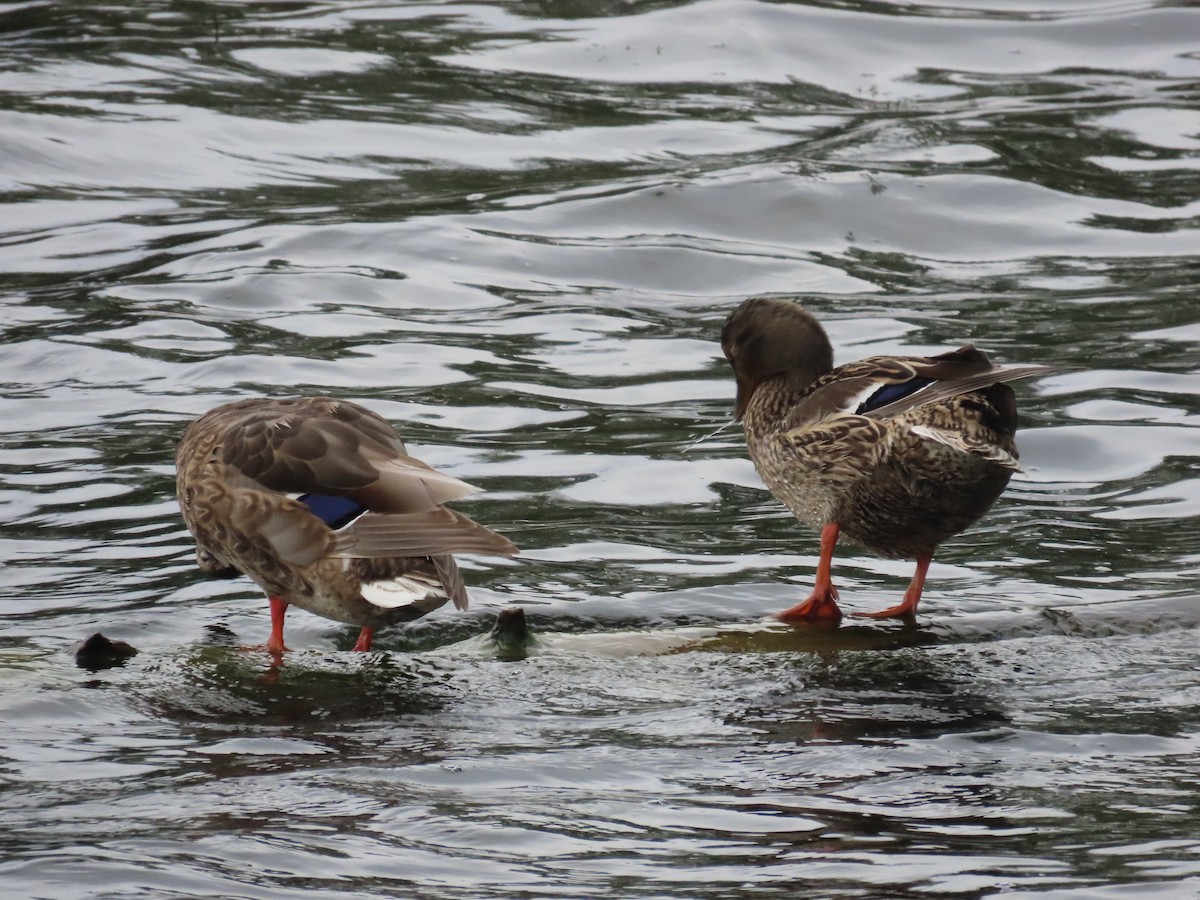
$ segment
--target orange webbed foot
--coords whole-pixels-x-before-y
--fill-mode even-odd
[[[815,590],[810,596],[800,603],[783,611],[773,614],[770,618],[789,623],[800,623],[837,625],[844,616],[837,604],[838,592],[832,585],[828,585],[824,591]]]
[[[914,622],[916,617],[916,605],[905,601],[897,605],[878,612],[855,612],[850,615],[855,618],[865,618],[878,620],[887,619],[902,619],[909,622]]]
[[[270,655],[276,664],[283,662],[283,654],[291,652],[291,649],[281,644],[275,645],[268,641],[267,643],[239,647],[239,649],[245,652],[250,652],[259,653],[264,652]]]

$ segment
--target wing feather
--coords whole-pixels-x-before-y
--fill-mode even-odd
[[[449,554],[432,557],[433,562],[443,589],[448,597],[452,600],[457,609],[464,610],[468,608],[469,601],[465,584],[456,562]]]
[[[437,556],[457,552],[507,556],[514,555],[519,551],[508,539],[456,511],[444,507],[424,512],[393,514],[366,514],[336,535],[334,555],[351,558],[385,558],[403,556]]]
[[[868,411],[862,414],[874,418],[884,418],[893,417],[909,410],[939,402],[962,394],[984,389],[996,384],[1004,384],[1028,378],[1041,376],[1059,371],[1058,367],[1033,364],[1007,367],[999,367],[967,377],[944,381],[935,381],[926,387],[911,395]]]
[[[475,487],[431,467],[407,454],[403,443],[387,420],[356,404],[315,397],[296,400],[255,400],[222,408],[217,414],[224,414],[223,463],[264,488],[288,494],[310,493],[349,496],[370,510],[392,512],[407,512],[429,509],[477,491]]]
[[[789,417],[788,426],[797,427],[830,415],[856,414],[875,419],[892,418],[913,409],[937,403],[959,395],[1018,380],[1045,375],[1060,371],[1059,367],[1043,365],[994,366],[982,351],[969,344],[953,351],[933,357],[871,357],[841,366],[819,379],[797,403]],[[922,383],[909,393],[874,408],[860,409],[882,389],[908,384],[916,380]]]

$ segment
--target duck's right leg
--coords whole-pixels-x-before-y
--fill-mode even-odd
[[[830,522],[824,526],[821,533],[820,554],[813,591],[804,601],[786,610],[773,614],[772,618],[787,622],[802,622],[836,624],[842,619],[842,614],[837,604],[838,593],[831,580],[832,556],[841,530],[836,522]]]
[[[289,650],[284,643],[283,633],[285,616],[288,606],[287,602],[278,597],[270,596],[269,601],[271,620],[271,634],[264,648],[270,653],[277,658]]]

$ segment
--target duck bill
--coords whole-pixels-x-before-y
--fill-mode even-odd
[[[737,389],[734,414],[734,421],[741,421],[752,396],[758,385],[758,380],[740,374],[736,376]]]

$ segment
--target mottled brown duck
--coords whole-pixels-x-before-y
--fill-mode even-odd
[[[245,573],[268,594],[272,625],[266,649],[278,657],[286,650],[282,628],[289,604],[361,629],[354,650],[369,651],[376,628],[419,618],[451,600],[458,609],[467,608],[468,594],[452,553],[512,556],[518,549],[503,536],[444,505],[477,489],[408,455],[401,438],[386,420],[358,404],[321,397],[294,399],[250,399],[219,406],[187,425],[176,451],[177,494],[184,521],[197,542],[197,562],[211,574]]]
[[[749,454],[766,487],[801,521],[820,531],[820,554],[812,595],[775,616],[788,622],[838,622],[842,616],[831,574],[834,548],[840,537],[884,557],[916,559],[916,571],[901,603],[879,612],[858,614],[874,618],[913,618],[917,612],[930,562],[938,545],[978,520],[993,504],[1019,467],[1015,441],[1016,403],[1009,382],[1054,371],[1041,365],[995,366],[983,352],[969,345],[934,357],[875,356],[834,368],[831,342],[817,320],[795,301],[756,297],[742,303],[726,320],[720,343],[737,379],[735,419],[742,420]]]

